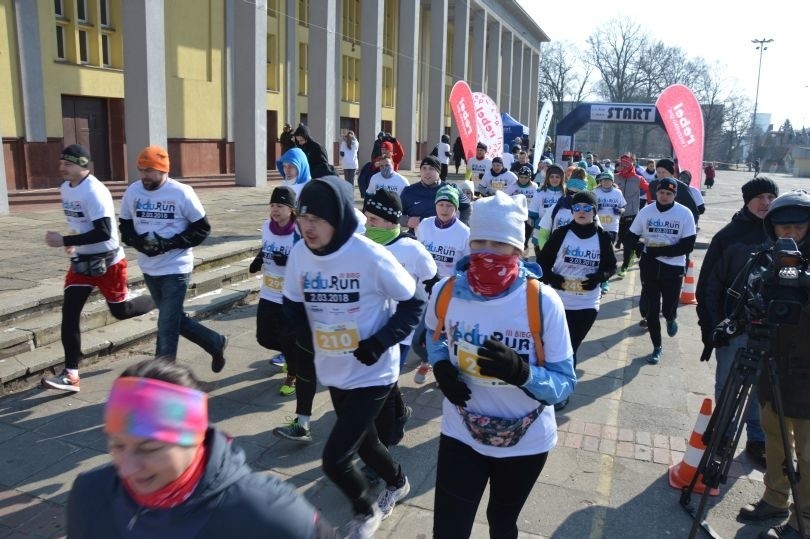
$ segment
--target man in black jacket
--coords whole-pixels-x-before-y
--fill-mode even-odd
[[[336,174],[334,167],[330,164],[326,150],[323,146],[312,139],[307,126],[302,123],[296,129],[293,134],[295,140],[298,147],[305,153],[309,165],[311,178],[317,178]]]
[[[731,313],[735,302],[729,300],[726,291],[733,286],[735,280],[750,258],[751,254],[763,248],[768,242],[763,225],[763,220],[779,191],[775,182],[766,176],[748,181],[742,188],[744,205],[712,239],[706,252],[701,268],[696,288],[698,318],[703,342],[707,350],[714,348],[717,362],[715,377],[715,399],[719,400],[725,380],[729,376],[736,351],[747,344],[747,335],[741,334],[724,341],[713,341],[713,329]],[[752,392],[752,400],[746,420],[747,441],[746,451],[759,466],[765,467],[765,437],[759,422],[759,408],[756,392]]]

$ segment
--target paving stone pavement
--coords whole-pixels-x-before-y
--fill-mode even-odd
[[[655,367],[645,362],[652,346],[638,323],[637,297],[640,288],[637,266],[623,279],[613,278],[596,323],[579,351],[578,386],[569,406],[558,414],[559,438],[518,522],[521,538],[637,538],[687,536],[693,520],[678,507],[679,491],[668,487],[667,467],[680,462],[704,397],[713,393],[714,362],[699,363],[701,345],[693,306],[683,305],[679,311],[680,331],[676,338],[664,338],[664,359]],[[64,537],[64,504],[76,474],[108,462],[102,426],[103,404],[113,380],[127,365],[149,356],[155,343],[146,342],[82,369],[82,392],[66,396],[34,388],[0,397],[0,537]],[[266,360],[274,355],[255,342],[255,305],[246,305],[211,318],[204,323],[229,336],[228,363],[221,374],[211,374],[208,357],[186,341],[181,343],[178,360],[190,365],[206,383],[209,392],[211,421],[234,437],[256,469],[276,474],[294,484],[332,522],[341,526],[350,519],[350,505],[320,471],[320,453],[334,418],[326,391],[320,387],[314,405],[312,445],[298,445],[272,436],[271,429],[294,415],[294,399],[277,394],[284,375]],[[424,386],[413,383],[413,357],[400,380],[405,399],[415,409],[404,442],[392,450],[411,480],[413,491],[383,524],[376,537],[423,538],[431,536],[436,454],[442,398],[431,378]],[[40,245],[44,226],[59,222],[58,210],[0,217],[0,303],[15,291],[3,288],[4,279],[20,279],[19,260],[45,255],[30,279],[59,291],[65,258],[49,255]],[[214,224],[212,243],[258,238],[258,227],[265,216],[270,187],[242,188],[200,194]],[[719,497],[709,499],[707,519],[723,537],[754,538],[764,526],[736,522],[738,508],[757,499],[763,490],[762,473],[739,453]],[[708,241],[741,205],[739,187],[748,177],[746,173],[720,172],[715,188],[706,193],[707,211],[701,219],[695,258],[697,271]],[[488,537],[484,497],[472,537]],[[777,175],[783,192],[807,180]]]

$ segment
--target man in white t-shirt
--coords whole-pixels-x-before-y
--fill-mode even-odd
[[[488,146],[482,142],[478,142],[476,148],[476,155],[467,161],[467,167],[472,173],[471,179],[476,187],[490,169],[492,165],[492,161],[486,157]]]
[[[678,333],[677,310],[687,255],[693,250],[696,238],[695,222],[691,210],[674,201],[678,187],[674,178],[662,178],[657,182],[656,201],[640,210],[630,227],[627,239],[632,250],[638,241],[645,245],[639,265],[642,284],[641,296],[645,304],[645,316],[654,351],[647,361],[651,364],[658,364],[662,355],[662,342],[659,315],[663,311],[669,337],[673,337]]]
[[[80,317],[83,307],[94,289],[98,288],[115,318],[121,320],[144,314],[155,307],[151,297],[145,295],[128,300],[127,261],[118,239],[118,230],[114,223],[114,203],[109,189],[89,172],[88,168],[91,158],[89,151],[81,145],[75,144],[65,148],[60,156],[59,169],[64,181],[60,188],[63,209],[70,230],[65,236],[55,231],[46,232],[45,241],[48,246],[64,248],[72,260],[65,279],[61,323],[61,339],[65,356],[65,368],[59,375],[42,378],[41,383],[44,388],[73,392],[80,391],[79,364],[81,353]]]
[[[211,367],[214,372],[220,372],[225,364],[224,352],[228,341],[227,337],[212,330],[188,316],[182,309],[194,264],[192,249],[208,237],[211,228],[202,205],[192,188],[169,177],[170,164],[168,152],[160,146],[148,146],[138,155],[137,164],[141,179],[130,184],[122,197],[119,221],[123,242],[139,251],[138,260],[146,284],[159,310],[156,357],[176,358],[179,339],[181,335],[204,349],[212,358]]]
[[[368,197],[374,195],[378,189],[382,189],[396,193],[398,197],[401,197],[402,191],[411,184],[406,178],[394,170],[393,165],[393,160],[389,157],[385,157],[380,159],[380,164],[379,171],[371,177],[368,188],[364,196]]]
[[[352,503],[354,515],[348,526],[350,537],[372,537],[383,518],[389,516],[397,502],[408,494],[410,486],[403,470],[380,441],[374,422],[399,375],[399,343],[417,324],[425,306],[424,291],[385,247],[355,232],[357,227],[352,190],[343,179],[331,176],[310,181],[300,193],[298,222],[303,239],[294,246],[287,262],[284,286],[284,312],[290,327],[295,328],[297,343],[314,347],[314,360],[319,383],[328,387],[336,419],[323,450],[323,471]],[[354,464],[357,455],[387,483],[375,501],[367,481]]]
[[[441,140],[434,149],[434,154],[437,158],[441,166],[440,173],[440,180],[445,181],[448,173],[448,168],[452,154],[452,148],[449,143],[449,136],[445,134],[441,136]]]
[[[358,154],[359,148],[359,144],[355,136],[353,131],[349,130],[341,141],[339,150],[344,174],[344,179],[353,185],[356,173],[359,167]]]

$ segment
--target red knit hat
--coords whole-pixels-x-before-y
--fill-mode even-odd
[[[153,145],[142,150],[137,159],[137,166],[143,169],[150,168],[161,172],[168,173],[170,168],[170,162],[167,150],[162,147],[157,145]]]

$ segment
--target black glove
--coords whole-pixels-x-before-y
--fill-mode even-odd
[[[358,347],[354,350],[353,354],[357,360],[365,365],[370,366],[376,363],[380,357],[386,350],[382,344],[378,340],[371,336],[370,338],[362,340],[358,343]]]
[[[562,275],[553,272],[549,272],[548,274],[543,276],[546,283],[553,288],[562,290],[565,279]]]
[[[145,253],[145,239],[147,234],[145,233],[141,235],[134,234],[121,240],[125,243],[140,252]]]
[[[653,257],[656,257],[663,256],[661,247],[654,247],[648,246],[645,251],[644,251],[646,255]]]
[[[426,280],[422,283],[428,296],[432,295],[432,290],[434,286],[440,279],[438,273],[433,277]]]
[[[713,330],[710,328],[706,328],[701,326],[701,339],[704,346],[704,351],[707,350],[710,352],[707,354],[702,354],[700,358],[701,361],[708,361],[711,356],[711,351],[714,347],[713,335]]]
[[[585,278],[582,282],[582,289],[588,291],[593,290],[603,281],[601,273],[596,272],[594,273],[586,274]]]
[[[289,256],[281,252],[273,252],[271,256],[272,260],[277,266],[282,267],[286,266],[287,261]]]
[[[263,265],[263,253],[260,251],[251,263],[249,267],[249,271],[251,274],[257,272],[261,270]]]
[[[487,339],[484,344],[477,352],[479,357],[477,363],[482,375],[497,378],[511,385],[522,386],[529,379],[529,365],[513,350],[501,342],[491,339]]]
[[[465,406],[471,395],[470,391],[466,384],[460,378],[458,369],[448,360],[442,360],[433,365],[433,372],[440,389],[447,399],[453,404],[459,406]]]
[[[159,255],[176,248],[177,247],[172,239],[167,239],[155,234],[152,240],[146,243],[144,253],[151,257]]]
[[[712,341],[712,346],[715,348],[720,348],[728,345],[732,336],[727,333],[725,324],[721,324],[714,328],[711,335]]]

